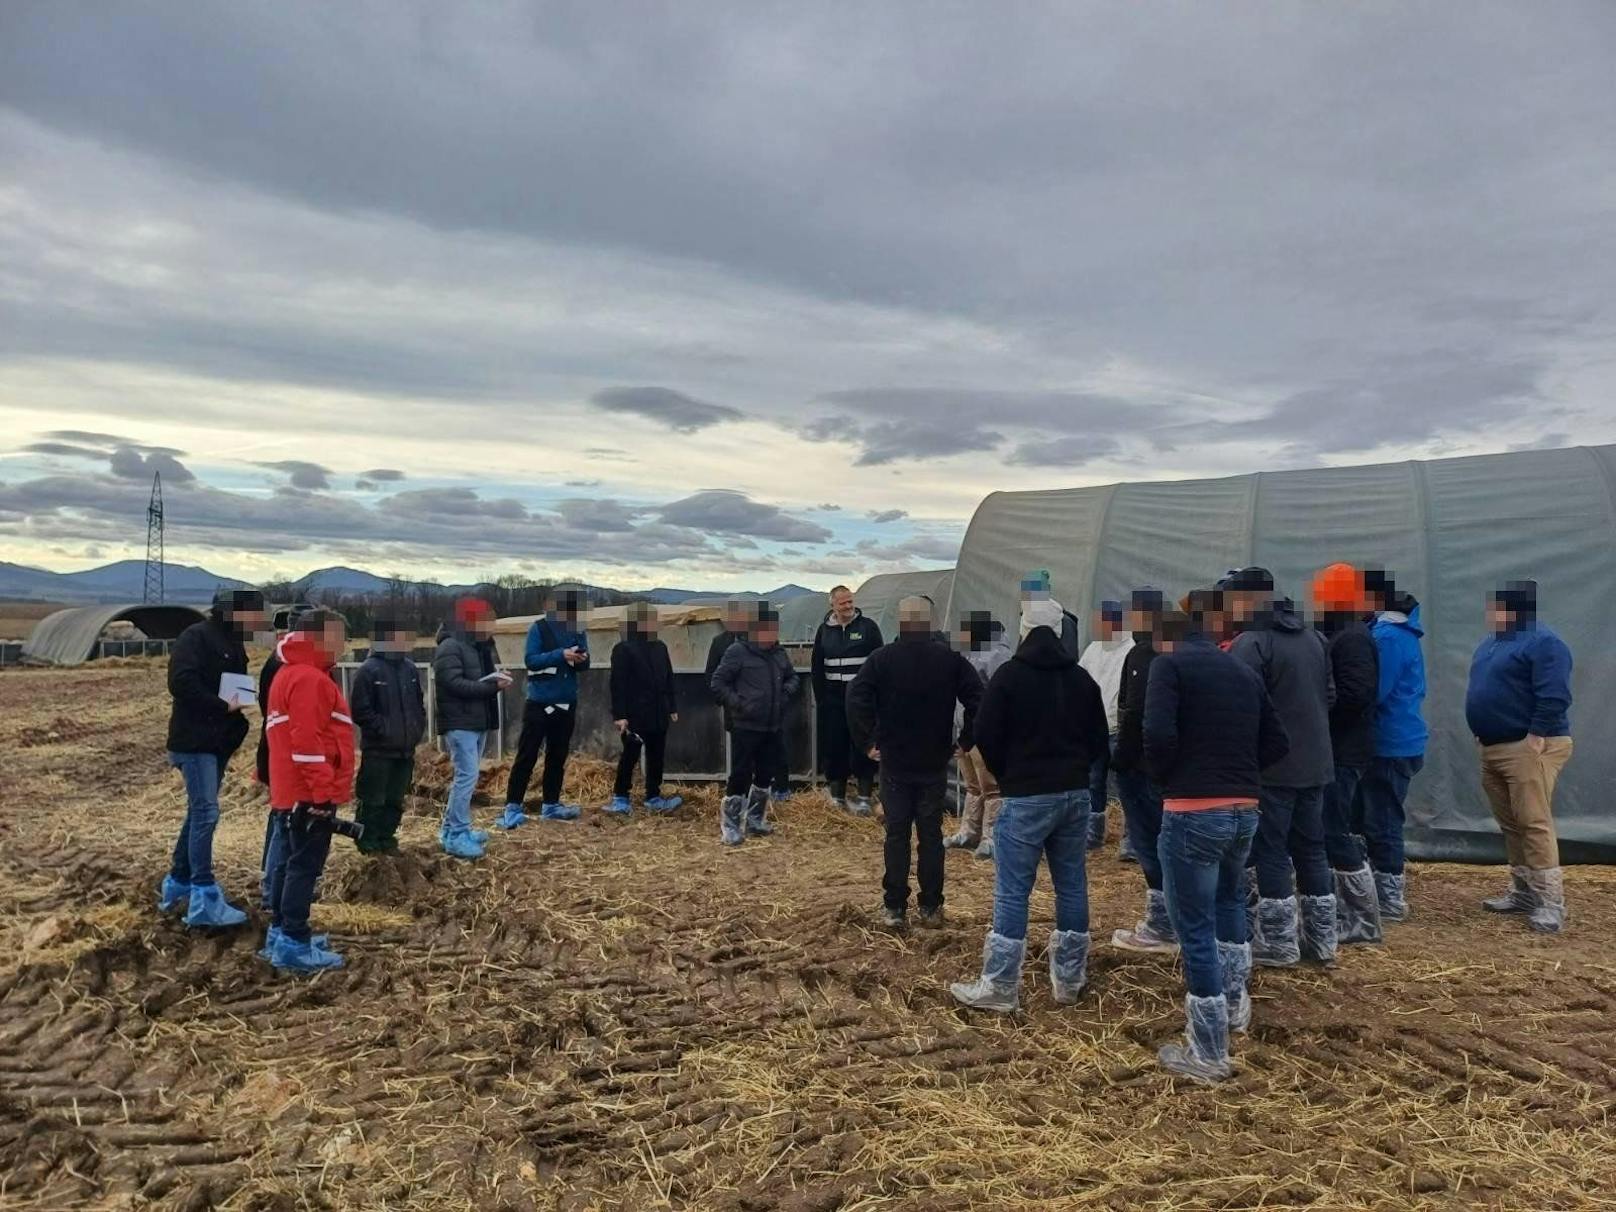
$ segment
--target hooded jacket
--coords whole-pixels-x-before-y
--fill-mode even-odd
[[[1364,769],[1374,754],[1374,730],[1379,660],[1376,645],[1366,624],[1360,618],[1351,618],[1327,637],[1335,694],[1330,715],[1331,740],[1335,764],[1339,768]]]
[[[745,639],[745,631],[732,631],[727,629],[714,636],[709,647],[704,670],[707,684],[711,692],[713,676],[716,672],[726,651],[733,645]],[[723,716],[724,727],[726,731],[733,731],[734,726],[730,710],[722,705],[715,692],[713,701],[720,702]]]
[[[733,730],[775,732],[782,727],[789,702],[798,693],[800,682],[786,650],[777,644],[764,648],[748,638],[731,644],[726,650],[710,682],[713,694],[729,711]]]
[[[1108,729],[1114,733],[1119,727],[1119,699],[1122,674],[1128,653],[1136,643],[1131,634],[1120,633],[1109,640],[1096,640],[1089,643],[1079,658],[1079,664],[1095,681],[1100,688],[1106,710]]]
[[[527,701],[552,706],[574,707],[578,699],[578,672],[589,665],[588,634],[545,615],[531,624],[525,641],[524,664],[528,674],[525,693]],[[564,654],[567,648],[580,648],[586,659],[575,667],[566,661]]]
[[[400,652],[373,652],[359,668],[352,683],[351,713],[360,730],[364,754],[394,758],[411,758],[426,732],[424,697],[419,672],[409,654]]]
[[[1333,781],[1335,765],[1330,732],[1330,714],[1334,693],[1330,658],[1324,638],[1306,626],[1289,601],[1281,599],[1259,617],[1255,625],[1239,633],[1228,651],[1259,673],[1290,741],[1287,755],[1262,771],[1263,785],[1281,788],[1318,788]]]
[[[167,683],[172,702],[166,746],[170,752],[214,754],[223,763],[239,748],[249,732],[249,724],[242,712],[231,712],[218,692],[222,673],[246,674],[247,656],[243,640],[236,636],[220,607],[215,607],[208,618],[185,629],[174,643],[169,660]]]
[[[671,716],[676,710],[673,670],[668,650],[663,641],[632,633],[613,647],[610,657],[610,689],[612,720],[627,720],[629,730],[641,735],[663,733],[668,730]]]
[[[845,625],[837,623],[833,612],[829,612],[816,631],[813,643],[811,662],[811,675],[816,701],[821,704],[835,703],[839,710],[848,685],[852,682],[869,656],[883,645],[884,640],[878,625],[855,608],[854,617]]]
[[[1518,742],[1527,736],[1558,737],[1570,735],[1572,655],[1566,643],[1548,626],[1536,623],[1524,628],[1517,628],[1485,638],[1476,649],[1470,670],[1465,706],[1467,725],[1482,745]]]
[[[1286,731],[1257,671],[1198,633],[1175,643],[1174,651],[1157,654],[1150,668],[1143,728],[1143,750],[1148,773],[1165,798],[1222,797],[1257,800],[1261,794],[1262,772],[1285,756],[1290,746]]]
[[[982,681],[968,661],[951,647],[937,642],[931,631],[900,631],[898,639],[870,656],[846,691],[847,720],[853,744],[860,753],[878,747],[884,774],[901,779],[925,780],[944,776],[957,741],[962,748],[971,748],[975,718],[983,693]],[[957,735],[954,723],[956,702],[964,706],[963,722]]]
[[[476,641],[468,631],[453,629],[441,633],[433,661],[436,715],[436,730],[440,735],[452,731],[489,731],[499,726],[496,700],[501,692],[495,680],[481,680],[495,671],[497,664],[493,639]]]
[[[352,798],[354,767],[354,723],[341,690],[330,676],[332,660],[316,643],[311,633],[291,632],[278,647],[284,664],[272,687],[265,718],[270,750],[269,804],[276,811],[288,811],[299,803],[342,804]]]
[[[1108,732],[1102,695],[1096,681],[1083,670],[1052,628],[1040,625],[1029,632],[1011,659],[995,675],[985,694],[975,731],[976,746],[1004,796],[1030,796],[1087,789],[1091,764],[1108,746]]]
[[[1378,615],[1370,630],[1378,654],[1378,681],[1374,727],[1376,756],[1399,758],[1423,756],[1428,740],[1428,730],[1422,716],[1422,706],[1426,691],[1426,677],[1420,641],[1422,634],[1419,604],[1406,596],[1399,604],[1408,610],[1386,611]]]
[[[1129,649],[1124,662],[1118,696],[1116,740],[1111,763],[1117,770],[1126,772],[1139,769],[1143,762],[1143,727],[1146,695],[1150,668],[1157,655],[1152,637],[1136,638],[1133,647]]]

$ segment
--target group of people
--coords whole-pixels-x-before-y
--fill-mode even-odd
[[[1183,955],[1187,1035],[1160,1050],[1165,1067],[1204,1081],[1229,1074],[1229,1036],[1249,1024],[1251,967],[1332,961],[1338,944],[1374,941],[1409,913],[1403,863],[1404,802],[1427,743],[1419,604],[1384,573],[1333,564],[1311,582],[1312,627],[1262,568],[1243,568],[1174,602],[1150,586],[1099,607],[1087,649],[1041,570],[1022,579],[1018,645],[988,613],[966,612],[953,636],[938,632],[929,599],[904,599],[891,644],[839,586],[815,639],[811,666],[822,768],[830,795],[850,814],[868,815],[878,773],[885,828],[883,921],[895,929],[907,925],[912,867],[919,886],[917,926],[942,924],[946,847],[969,848],[995,863],[994,913],[978,977],[951,990],[962,1005],[1005,1013],[1018,1008],[1032,885],[1047,860],[1056,901],[1048,954],[1054,1000],[1071,1003],[1086,986],[1090,940],[1086,857],[1104,841],[1104,807],[1113,780],[1124,817],[1123,855],[1138,863],[1145,886],[1144,916],[1111,937],[1121,949]],[[261,897],[271,920],[261,955],[278,968],[313,972],[343,961],[309,926],[309,908],[335,832],[353,832],[362,851],[391,854],[428,718],[412,632],[382,619],[347,699],[330,672],[349,642],[341,615],[313,609],[295,617],[259,676],[259,776],[270,792]],[[1514,581],[1488,597],[1489,636],[1476,649],[1465,706],[1487,795],[1510,857],[1510,889],[1484,904],[1552,934],[1567,920],[1551,806],[1556,777],[1570,755],[1570,650],[1537,616],[1536,586]],[[223,678],[247,672],[246,642],[271,635],[262,595],[242,589],[219,594],[208,617],[179,637],[170,662],[169,760],[184,776],[188,807],[159,903],[196,927],[245,923],[212,876],[212,841],[224,768],[249,733],[241,700]],[[779,640],[779,617],[767,603],[734,603],[708,662],[710,693],[723,708],[731,762],[719,822],[725,845],[772,832],[770,809],[784,790],[786,711],[805,684]],[[578,675],[591,661],[580,592],[557,590],[526,635],[523,724],[498,826],[513,830],[531,819],[523,801],[543,748],[541,820],[576,821],[582,809],[560,799],[578,704]],[[472,827],[471,800],[487,735],[499,725],[498,696],[511,683],[493,648],[494,611],[476,598],[459,601],[432,657],[437,729],[454,766],[438,840],[456,858],[481,857],[489,835]],[[633,776],[644,760],[646,809],[669,813],[682,803],[660,787],[667,737],[678,716],[671,662],[651,606],[630,607],[610,663],[611,709],[623,745],[608,813],[630,813]],[[951,760],[966,787],[957,833],[945,841],[942,827]],[[356,830],[336,813],[357,796]]]

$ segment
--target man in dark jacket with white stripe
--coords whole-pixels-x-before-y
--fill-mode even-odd
[[[976,672],[961,654],[935,640],[929,602],[910,596],[899,603],[899,640],[878,650],[868,658],[847,690],[848,723],[855,743],[881,765],[881,795],[886,827],[884,892],[885,924],[901,928],[907,917],[912,831],[918,839],[919,925],[939,926],[943,919],[943,862],[942,817],[948,765],[956,746],[971,749],[974,719],[984,688]],[[963,722],[956,738],[954,723],[956,701],[964,707]]]
[[[815,633],[812,651],[811,670],[816,706],[816,719],[821,765],[831,798],[839,807],[850,808],[857,815],[869,815],[876,764],[854,745],[847,723],[846,690],[870,655],[884,644],[879,626],[857,609],[851,590],[839,584],[829,592],[830,611]],[[857,797],[849,804],[846,786],[850,775],[857,779]]]

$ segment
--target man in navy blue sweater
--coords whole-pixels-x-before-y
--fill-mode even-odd
[[[1527,914],[1531,929],[1556,934],[1567,917],[1552,806],[1555,781],[1572,752],[1569,722],[1572,658],[1569,648],[1551,629],[1537,621],[1537,585],[1531,581],[1516,581],[1488,596],[1489,638],[1481,642],[1473,658],[1466,699],[1466,720],[1479,745],[1483,785],[1503,835],[1511,873],[1511,888],[1505,895],[1482,902],[1493,912]]]

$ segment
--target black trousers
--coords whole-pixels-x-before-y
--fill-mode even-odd
[[[619,759],[613,793],[618,796],[627,796],[631,790],[635,771],[643,749],[646,764],[645,775],[645,798],[660,798],[667,732],[650,732],[637,735],[629,731],[622,736],[622,752]]]
[[[887,908],[899,912],[906,912],[910,891],[911,829],[918,839],[919,908],[933,911],[943,905],[944,865],[942,822],[946,783],[946,772],[923,779],[901,779],[884,772],[881,777],[881,796],[885,819],[885,851],[884,902]]]
[[[753,786],[770,787],[784,751],[780,732],[764,732],[738,729],[731,733],[730,773],[726,786],[726,795],[746,795]]]
[[[851,775],[859,780],[861,787],[874,778],[877,767],[867,754],[854,748],[846,713],[845,692],[830,691],[816,706],[819,758],[823,776],[827,782],[845,785]]]
[[[506,798],[506,804],[523,803],[541,745],[546,755],[543,777],[543,804],[559,803],[575,722],[576,706],[568,710],[527,700],[524,707],[522,726],[516,756],[509,779]]]

